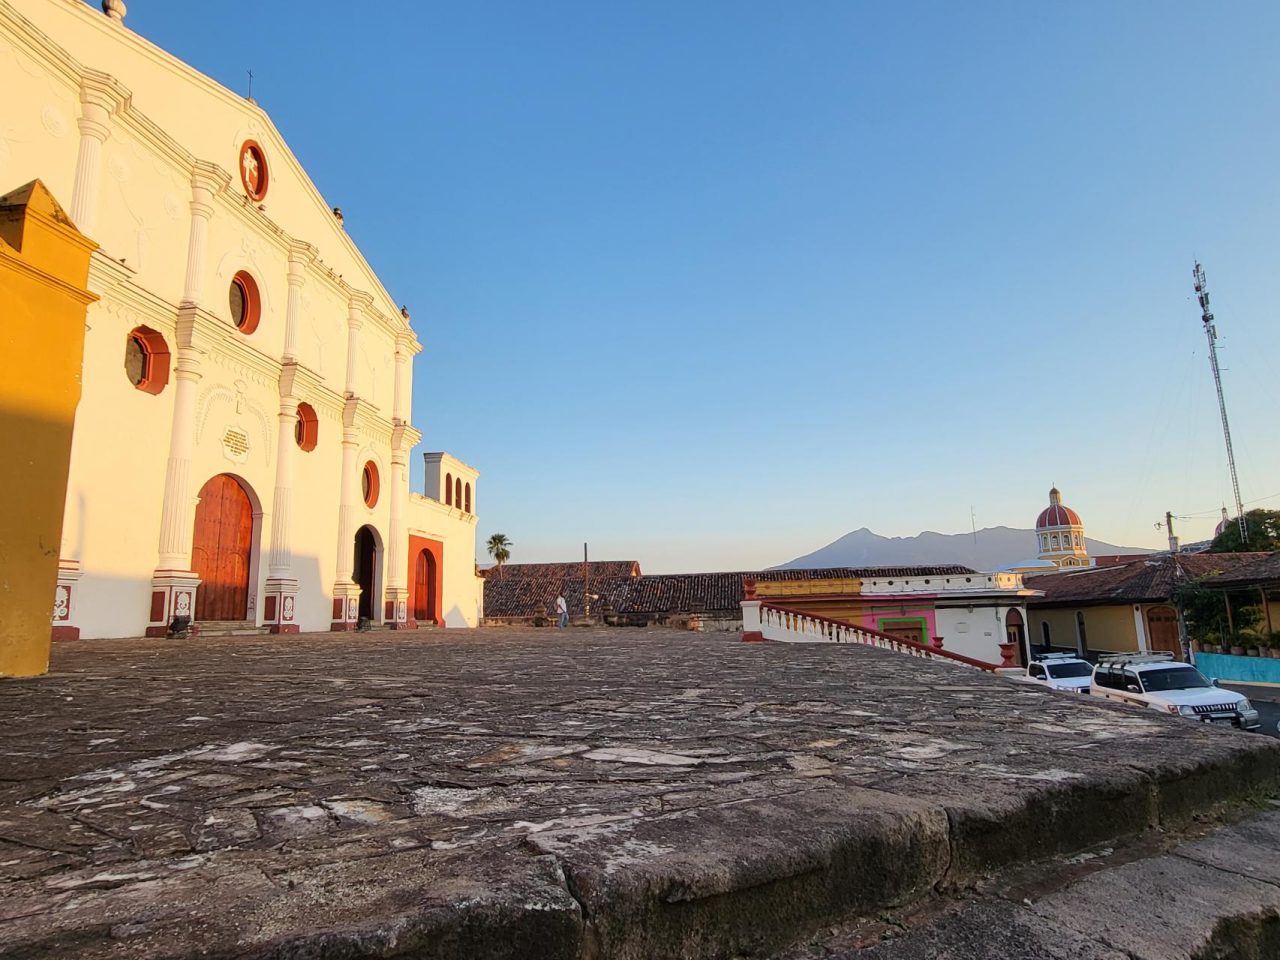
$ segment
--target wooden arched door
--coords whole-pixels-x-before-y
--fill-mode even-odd
[[[436,622],[436,560],[430,550],[422,549],[419,553],[416,562],[414,592],[414,619],[419,623]]]
[[[196,596],[195,621],[241,621],[247,619],[252,543],[252,506],[247,493],[235,478],[225,473],[212,478],[201,487],[195,518],[192,553],[192,570],[201,577]]]
[[[1179,634],[1177,612],[1170,606],[1155,606],[1148,609],[1146,615],[1148,631],[1149,647],[1152,652],[1170,652],[1178,661],[1183,659]]]

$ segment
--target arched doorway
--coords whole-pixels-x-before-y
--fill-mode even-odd
[[[353,581],[362,588],[359,603],[359,617],[371,621],[382,620],[376,615],[380,608],[380,586],[379,567],[380,553],[377,535],[373,528],[367,525],[361,527],[356,534],[354,546]]]
[[[1148,609],[1146,613],[1149,643],[1149,649],[1153,652],[1170,652],[1178,661],[1183,659],[1179,634],[1177,612],[1170,606],[1155,606]]]
[[[248,493],[238,479],[228,474],[220,474],[208,480],[200,490],[195,517],[192,552],[192,570],[201,577],[196,597],[194,620],[199,621],[246,621],[248,615],[253,533],[253,507]]]
[[[1025,625],[1020,611],[1015,608],[1010,608],[1007,613],[1005,622],[1006,642],[1016,646],[1019,665],[1027,666],[1027,647],[1025,641]]]
[[[423,549],[419,552],[416,562],[414,589],[414,619],[419,623],[436,623],[436,611],[437,605],[436,588],[437,566],[436,559],[430,550]]]

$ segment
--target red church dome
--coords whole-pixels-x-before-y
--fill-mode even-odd
[[[1078,514],[1070,508],[1062,504],[1060,491],[1055,487],[1050,490],[1050,506],[1040,513],[1036,523],[1036,530],[1054,527],[1065,526],[1082,526],[1082,522]]]

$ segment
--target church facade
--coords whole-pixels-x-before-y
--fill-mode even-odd
[[[107,0],[102,14],[79,0],[40,0],[17,7],[0,0],[0,89],[7,91],[0,123],[0,194],[39,179],[61,203],[78,229],[100,246],[90,260],[88,287],[98,299],[87,310],[81,399],[75,418],[52,626],[55,638],[163,635],[190,622],[231,631],[353,630],[361,622],[406,628],[422,621],[457,626],[477,624],[483,592],[474,567],[478,472],[447,453],[427,454],[425,494],[409,493],[409,456],[422,437],[410,422],[413,357],[422,349],[405,310],[394,302],[264,111],[134,33],[124,23],[124,3]]]

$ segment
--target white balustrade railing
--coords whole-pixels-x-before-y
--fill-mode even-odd
[[[794,611],[764,603],[758,603],[759,633],[766,640],[796,643],[856,643],[927,659],[943,661],[987,671],[995,671],[996,665],[958,654],[936,647],[896,637],[870,629],[816,615]]]

